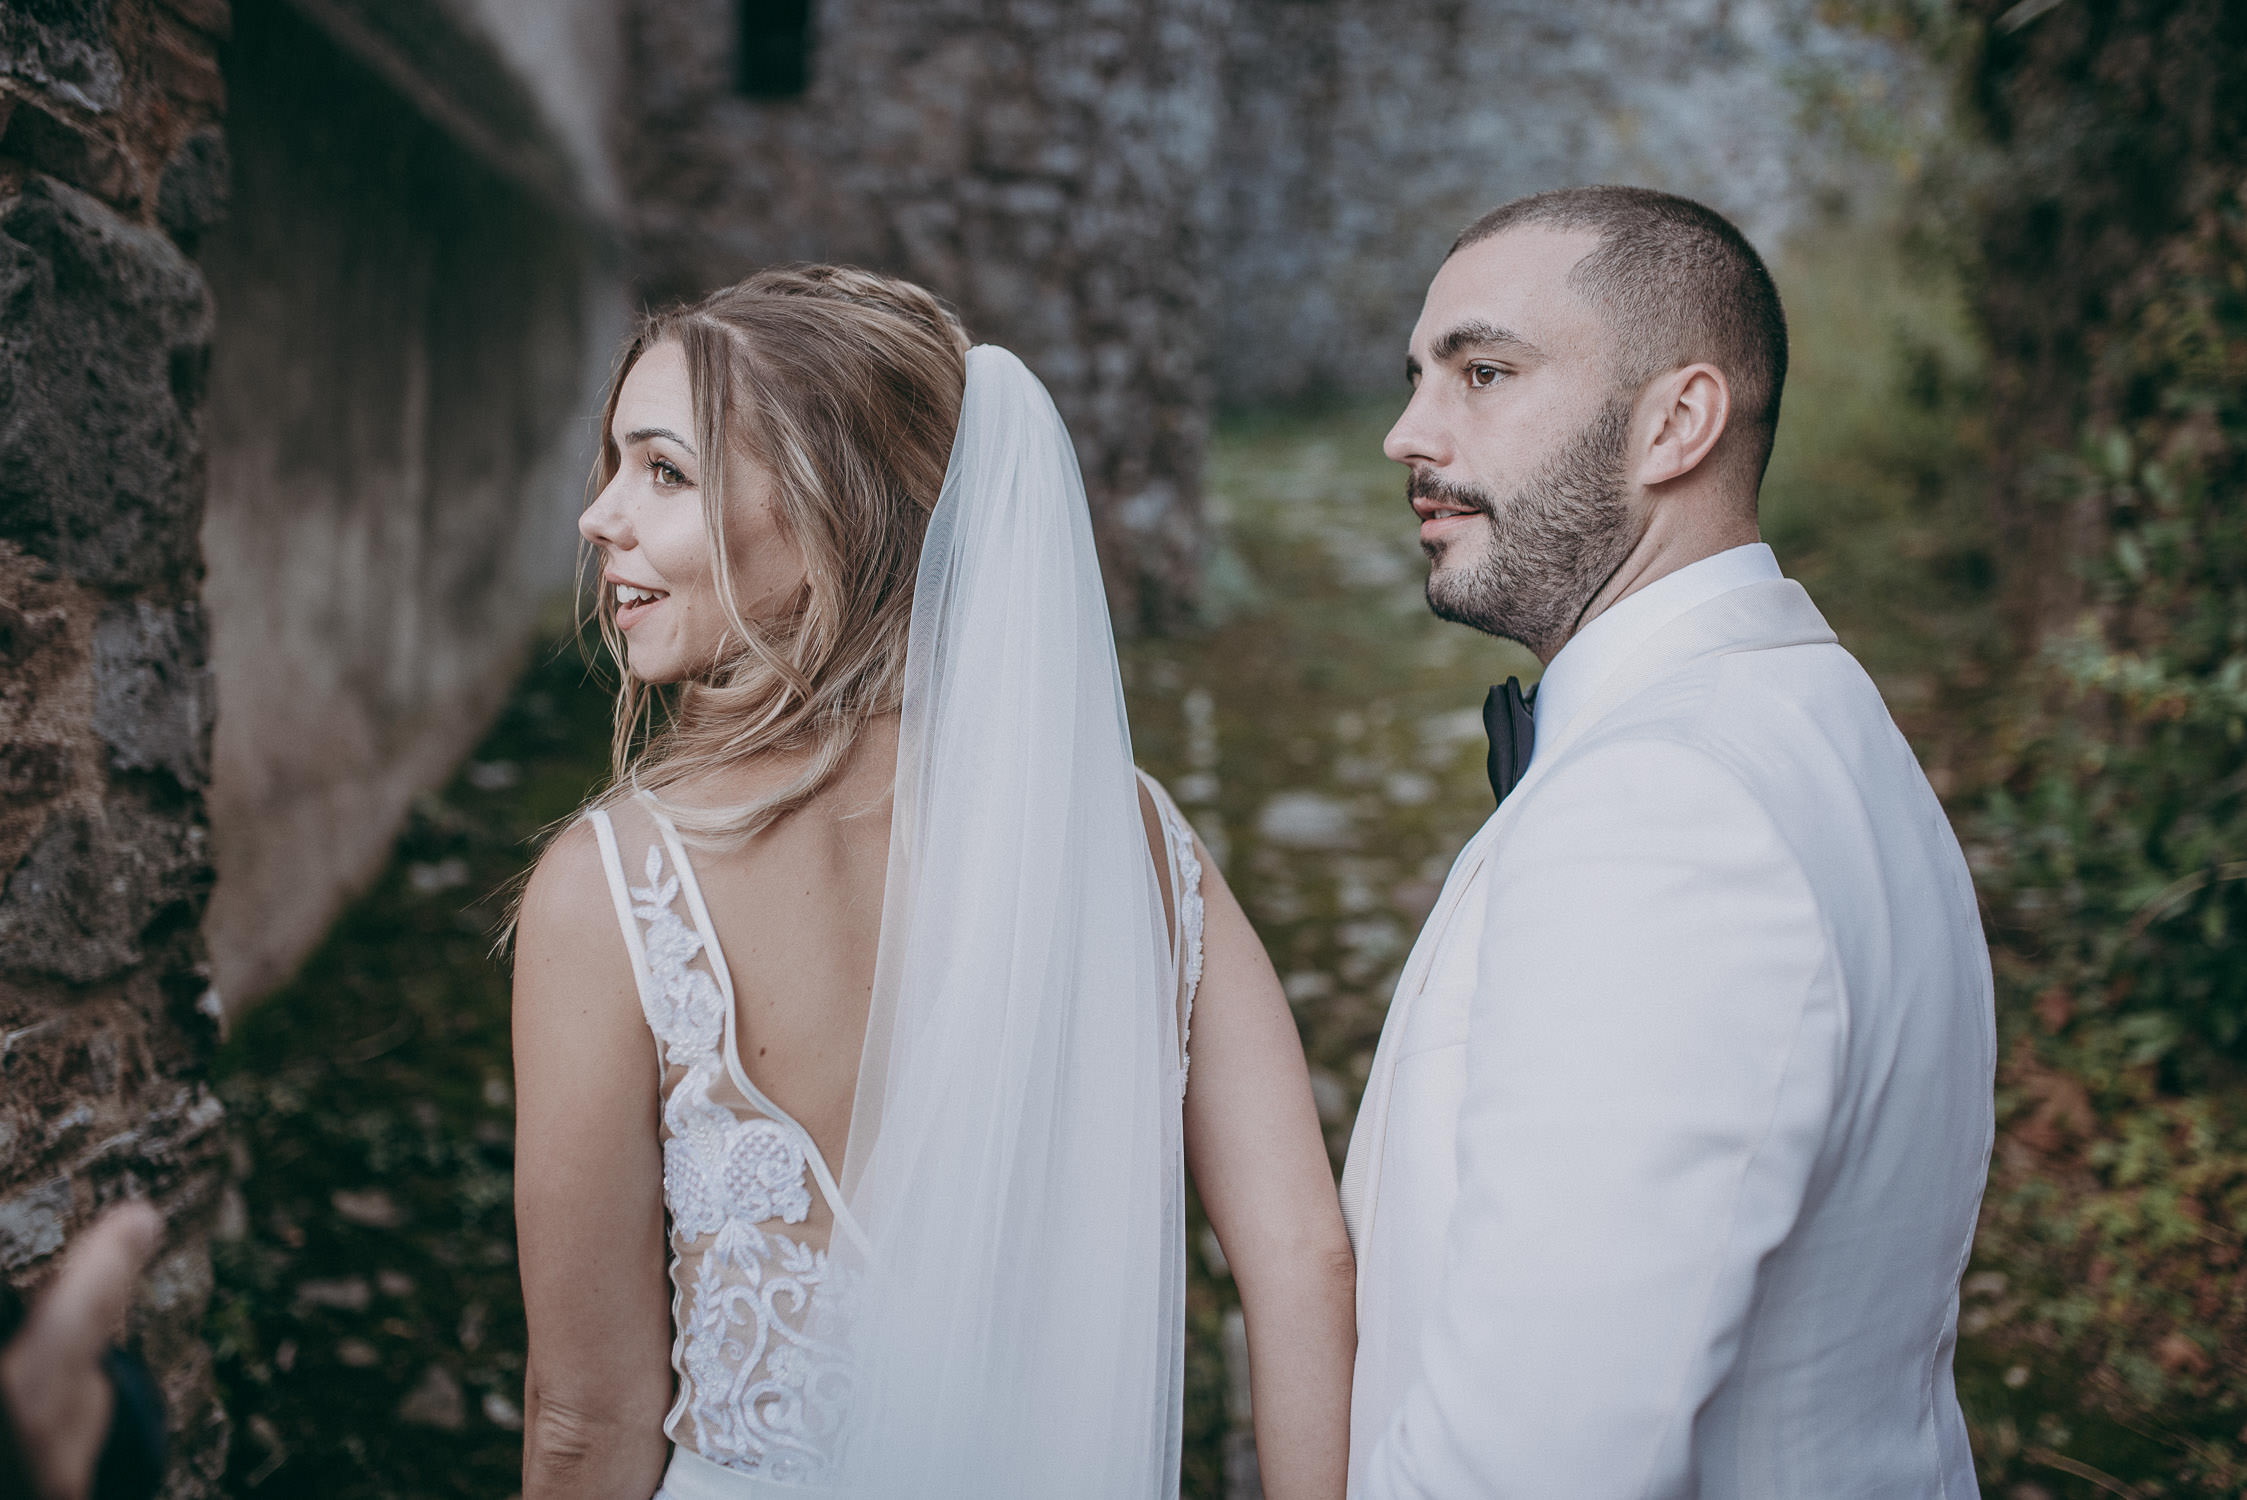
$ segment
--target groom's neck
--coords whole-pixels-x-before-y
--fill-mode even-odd
[[[1587,603],[1570,633],[1570,639],[1607,610],[1662,578],[1709,557],[1761,540],[1752,502],[1745,507],[1736,503],[1658,504],[1636,546]],[[1565,640],[1542,658],[1547,665],[1565,644]]]

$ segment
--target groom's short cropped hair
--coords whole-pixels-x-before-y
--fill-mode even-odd
[[[1769,460],[1788,361],[1787,329],[1779,295],[1762,259],[1730,220],[1691,199],[1640,187],[1594,186],[1553,190],[1513,200],[1482,215],[1459,236],[1450,254],[1510,229],[1529,226],[1594,232],[1600,244],[1571,271],[1570,284],[1600,309],[1616,343],[1621,380],[1634,390],[1661,373],[1704,360],[1724,371],[1732,394],[1734,430],[1747,440],[1732,457],[1753,493]]]

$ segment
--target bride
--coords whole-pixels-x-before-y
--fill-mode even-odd
[[[969,344],[951,313],[920,287],[854,269],[781,268],[647,321],[626,345],[608,397],[596,495],[579,524],[601,561],[600,626],[620,665],[615,785],[546,848],[520,908],[515,986],[518,1224],[529,1325],[524,1497],[1162,1497],[1177,1493],[1183,1380],[1185,1164],[1243,1298],[1264,1491],[1275,1498],[1342,1495],[1353,1335],[1350,1256],[1290,1014],[1250,924],[1168,795],[1133,767],[1114,648],[1074,452],[1044,389],[1012,354]]]

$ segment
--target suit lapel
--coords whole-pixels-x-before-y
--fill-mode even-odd
[[[1412,1010],[1425,985],[1443,934],[1489,853],[1490,836],[1499,819],[1494,813],[1458,856],[1395,988],[1353,1130],[1340,1189],[1345,1225],[1355,1245],[1376,1201],[1396,1051],[1410,1024]]]

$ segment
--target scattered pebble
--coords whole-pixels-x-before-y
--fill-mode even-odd
[[[520,1408],[510,1399],[498,1392],[494,1391],[484,1394],[481,1404],[483,1414],[489,1422],[505,1431],[518,1432],[522,1430],[524,1421]]]
[[[377,1286],[383,1295],[394,1298],[410,1297],[416,1289],[416,1281],[410,1276],[392,1269],[383,1269],[376,1274]]]
[[[480,1300],[469,1303],[462,1311],[457,1329],[458,1342],[463,1350],[473,1353],[480,1348],[484,1340],[488,1314],[486,1306]]]
[[[355,1337],[347,1337],[337,1342],[335,1353],[338,1362],[352,1368],[371,1368],[380,1363],[380,1354],[370,1342]]]
[[[493,792],[507,790],[518,784],[521,778],[519,768],[512,761],[499,760],[490,762],[471,761],[466,768],[466,778],[472,787],[480,791]]]
[[[364,1227],[383,1229],[397,1229],[405,1220],[406,1214],[387,1190],[376,1188],[361,1190],[337,1190],[331,1196],[331,1203],[337,1214],[348,1222]]]
[[[466,1424],[466,1408],[464,1392],[457,1378],[441,1365],[431,1365],[425,1371],[420,1381],[400,1403],[397,1415],[402,1422],[449,1431],[459,1431]]]
[[[295,1304],[298,1314],[313,1308],[362,1313],[370,1303],[372,1292],[367,1279],[359,1275],[339,1278],[313,1279],[300,1282],[295,1289]]]
[[[407,866],[407,878],[410,889],[417,894],[429,895],[460,887],[468,883],[470,874],[466,861],[457,857],[450,857],[434,862],[415,862]]]
[[[1316,792],[1294,791],[1277,794],[1266,803],[1258,819],[1258,832],[1269,842],[1287,847],[1307,849],[1332,849],[1348,847],[1353,841],[1351,811],[1345,804]]]
[[[1415,771],[1400,771],[1390,775],[1386,781],[1384,791],[1389,800],[1399,806],[1420,806],[1432,800],[1437,792],[1437,784],[1431,777]]]

